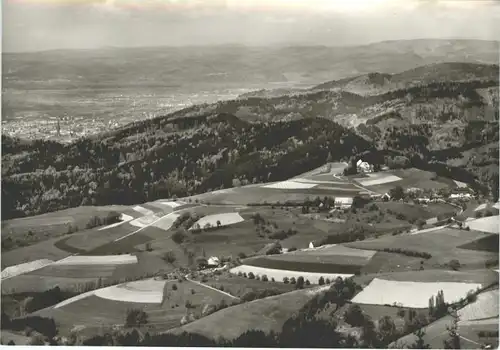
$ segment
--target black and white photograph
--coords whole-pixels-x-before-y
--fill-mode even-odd
[[[500,0],[2,0],[1,67],[1,301],[0,346],[202,347],[271,348],[491,349],[499,348],[499,118]]]

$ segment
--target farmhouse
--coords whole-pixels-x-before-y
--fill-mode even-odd
[[[217,257],[210,257],[207,261],[207,267],[212,268],[214,267],[218,267],[220,264],[220,259]]]
[[[383,201],[387,201],[391,200],[391,196],[387,193],[385,193],[385,194],[381,196],[381,198]]]
[[[356,162],[358,172],[371,173],[373,170],[373,166],[366,162],[365,162],[361,159]]]
[[[472,197],[473,196],[469,193],[452,193],[449,198],[452,199],[471,199]]]
[[[421,197],[417,199],[419,203],[426,204],[430,202],[430,199],[426,197]]]
[[[335,209],[348,209],[352,206],[353,200],[353,198],[351,197],[336,197],[334,203]]]

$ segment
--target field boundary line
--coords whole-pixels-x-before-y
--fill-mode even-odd
[[[203,283],[189,279],[187,274],[185,277],[187,281],[191,282],[198,285],[206,288],[211,289],[225,295],[237,300],[241,300],[240,298],[232,295],[228,293],[217,289]]]

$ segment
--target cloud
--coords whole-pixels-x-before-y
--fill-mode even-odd
[[[234,43],[249,45],[268,45],[293,43],[331,45],[343,45],[362,44],[378,41],[420,38],[453,37],[497,39],[496,30],[500,21],[498,3],[475,0],[449,1],[398,0],[5,0],[3,4],[4,20],[4,49],[8,51],[40,50],[56,48],[87,48],[107,46],[204,45]]]

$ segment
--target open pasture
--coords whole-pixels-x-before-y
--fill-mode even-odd
[[[238,272],[246,273],[247,274],[251,272],[255,275],[261,276],[266,275],[269,279],[273,278],[277,281],[283,281],[284,277],[290,278],[294,277],[296,279],[301,276],[305,279],[310,281],[310,283],[314,284],[318,284],[320,277],[327,278],[333,280],[338,277],[347,278],[353,276],[353,274],[345,273],[326,273],[303,271],[299,271],[279,269],[269,268],[251,265],[240,265],[230,270],[230,272],[234,274],[238,274]]]
[[[220,275],[215,275],[211,277],[208,277],[208,281],[203,283],[218,289],[222,287],[225,292],[240,298],[246,294],[252,292],[260,293],[265,290],[275,290],[281,293],[284,293],[295,290],[295,286],[291,284],[284,284],[281,279],[272,282],[270,276],[267,282],[255,279],[250,279],[229,273],[224,272]]]
[[[113,241],[133,232],[137,231],[138,228],[133,226],[128,223],[124,223],[118,226],[109,228],[103,231],[98,229],[94,229],[75,233],[61,239],[55,243],[56,247],[64,251],[71,253],[82,253],[93,250],[99,247],[113,242]]]
[[[236,188],[222,192],[212,193],[207,193],[191,197],[194,201],[195,198],[204,203],[230,205],[265,204],[273,204],[278,202],[283,203],[287,202],[298,203],[302,203],[307,199],[312,199],[317,196],[338,196],[351,197],[359,193],[362,189],[347,187],[335,187],[317,186],[320,188],[298,189],[286,189],[266,188],[260,187],[248,187],[248,186]]]
[[[144,310],[148,315],[148,325],[142,328],[147,331],[163,331],[180,326],[180,322],[183,316],[190,312],[199,317],[205,305],[217,305],[224,300],[229,305],[233,300],[225,294],[188,281],[181,282],[175,281],[160,281],[144,280],[146,281],[129,282],[119,286],[122,290],[118,292],[118,286],[113,288],[106,288],[89,293],[83,298],[75,298],[75,302],[65,303],[57,308],[53,307],[41,310],[34,314],[46,317],[53,317],[60,328],[60,334],[68,334],[74,325],[81,325],[84,331],[90,331],[95,334],[100,328],[108,329],[116,325],[123,327],[128,310],[134,308]],[[154,299],[148,299],[146,295],[151,295]],[[134,298],[135,302],[127,301]],[[107,298],[104,298],[97,295],[102,295]],[[119,298],[127,299],[119,301]]]
[[[299,189],[309,189],[314,187],[318,185],[317,184],[309,183],[297,182],[299,181],[286,180],[288,181],[284,181],[262,186],[262,188],[281,189],[292,189],[290,190]]]
[[[138,261],[136,256],[128,254],[121,255],[101,256],[70,256],[64,259],[55,262],[51,265],[59,266],[86,265],[113,265],[132,264],[136,264]]]
[[[168,270],[166,263],[159,257],[150,254],[140,253],[136,256],[131,256],[130,263],[134,258],[137,263],[118,264],[112,260],[117,258],[124,259],[119,256],[109,256],[110,263],[107,263],[105,257],[98,257],[98,259],[103,258],[102,264],[90,261],[83,261],[77,264],[56,264],[47,265],[39,269],[17,276],[2,281],[2,292],[8,294],[26,292],[41,292],[58,286],[62,289],[73,290],[79,290],[88,282],[96,283],[100,279],[104,282],[115,282],[129,278],[133,279],[140,278],[147,275],[151,275],[160,271]],[[87,258],[83,256],[73,256],[72,258]]]
[[[56,237],[45,241],[39,242],[33,245],[15,249],[7,252],[2,252],[1,257],[2,270],[6,267],[20,264],[42,259],[46,259],[56,261],[71,255],[67,252],[56,247],[54,244],[62,238]]]
[[[58,277],[52,276],[48,277],[34,273],[26,273],[28,274],[19,275],[1,282],[1,288],[2,294],[10,294],[36,292],[43,292],[51,289],[57,286],[62,289],[67,290],[80,290],[85,284],[90,282],[94,283],[98,280],[93,276],[90,278],[77,277],[73,276],[67,277]]]
[[[475,283],[445,282],[416,282],[387,280],[376,278],[372,280],[373,281],[352,299],[354,303],[366,304],[387,305],[399,304],[405,307],[420,308],[427,308],[430,297],[437,295],[438,291],[443,290],[444,296],[446,302],[455,302],[466,296],[467,292],[474,291],[482,285]],[[414,292],[418,290],[418,294]]]
[[[479,238],[484,237],[484,233],[450,228],[442,228],[440,229],[413,235],[382,236],[376,239],[367,239],[363,241],[345,243],[344,245],[349,247],[363,249],[383,250],[385,248],[409,250],[429,253],[433,256],[427,263],[447,264],[451,259],[457,259],[463,264],[481,264],[488,260],[496,257],[496,254],[482,251],[473,251],[456,247],[475,241]]]
[[[130,235],[125,238],[121,239],[114,240],[101,245],[97,246],[93,249],[89,250],[81,255],[106,255],[127,254],[141,251],[135,247],[151,240],[148,236],[141,232]]]
[[[497,216],[493,216],[481,218],[469,221],[466,225],[469,226],[471,230],[473,230],[483,232],[499,234],[500,228],[500,222],[498,214]]]
[[[10,266],[6,268],[1,271],[1,278],[2,280],[16,276],[36,270],[40,269],[47,265],[54,263],[52,260],[44,259],[40,259],[26,263]]]
[[[323,176],[327,176],[332,177],[336,174],[342,174],[345,168],[348,167],[348,163],[344,162],[330,162],[332,163],[327,163],[319,167],[304,173],[297,176],[299,178],[313,178]]]
[[[393,170],[376,173],[377,174],[384,174],[387,176],[394,176],[400,178],[398,181],[378,184],[367,185],[366,187],[371,190],[382,194],[397,186],[405,188],[417,187],[425,190],[428,189],[452,188],[457,186],[449,180],[444,178],[437,177],[434,173],[414,168],[409,169],[405,169]],[[367,182],[371,179],[365,178]]]
[[[55,265],[53,264],[28,274],[32,276],[40,276],[49,279],[54,278],[67,278],[90,279],[107,278],[112,276],[117,266],[112,264],[88,265]]]
[[[203,231],[191,234],[188,240],[187,245],[190,249],[201,255],[203,251],[208,255],[213,256],[237,256],[240,252],[248,256],[254,254],[267,244],[275,240],[257,235],[254,223],[250,220],[246,220],[229,226],[219,228],[212,231]]]
[[[483,285],[483,287],[498,283],[499,278],[497,272],[485,269],[479,270],[471,270],[457,271],[437,269],[427,269],[420,271],[407,271],[384,273],[376,273],[358,276],[354,277],[355,282],[361,285],[368,285],[373,279],[378,278],[388,281],[415,282],[431,283],[434,282],[459,282],[477,284]]]
[[[321,256],[341,256],[362,258],[366,260],[370,260],[375,253],[374,251],[365,250],[349,248],[344,246],[335,244],[325,245],[319,247],[313,248],[308,248],[289,253],[290,256],[300,256],[302,255],[314,257]]]
[[[362,267],[360,271],[362,275],[367,274],[385,273],[394,272],[399,272],[414,271],[419,270],[420,266],[428,267],[425,261],[423,266],[421,263],[423,258],[417,257],[412,257],[399,254],[381,251],[377,251],[373,256],[367,264]]]
[[[314,257],[299,255],[291,257],[289,254],[284,254],[278,259],[271,256],[250,258],[244,262],[248,265],[281,270],[285,270],[310,273],[308,272],[329,273],[353,274],[360,270],[363,265],[367,262],[365,259],[357,257],[342,257],[336,256],[318,257]]]
[[[480,237],[480,238],[472,242],[459,246],[459,248],[464,249],[483,251],[495,253],[499,252],[499,234],[492,234],[484,237]]]
[[[28,217],[2,221],[2,236],[12,235],[12,237],[22,236],[31,231],[34,237],[39,240],[46,239],[63,235],[67,233],[69,226],[73,227],[77,227],[81,230],[85,228],[88,223],[94,216],[105,217],[111,212],[126,213],[130,211],[127,206],[110,205],[112,206],[84,206]]]
[[[360,185],[365,186],[372,186],[379,185],[396,182],[403,180],[399,177],[391,174],[381,173],[377,173],[373,174],[368,174],[368,178],[357,178],[356,180]]]
[[[325,288],[317,287],[304,290],[299,290],[257,300],[227,308],[178,328],[171,330],[172,333],[177,333],[187,332],[200,334],[215,339],[222,337],[229,339],[234,339],[249,329],[260,330],[266,333],[272,331],[279,332],[286,321],[313,297]]]
[[[208,224],[210,227],[227,226],[232,225],[244,221],[244,220],[239,213],[233,213],[224,213],[209,215],[203,217],[196,222],[190,229],[191,231],[195,226],[204,229]]]
[[[280,280],[286,276],[299,276],[296,274],[304,274],[311,277],[310,281],[317,280],[322,274],[335,275],[352,275],[359,271],[366,265],[370,264],[370,261],[377,252],[368,250],[354,249],[339,245],[329,245],[311,249],[306,249],[278,255],[258,256],[244,260],[244,265],[267,269],[275,274],[279,274]],[[282,276],[279,271],[284,272]]]
[[[500,316],[499,315],[499,293],[498,289],[494,290],[488,291],[482,293],[477,296],[477,300],[472,303],[467,305],[463,308],[458,311],[458,314],[460,318],[460,321],[470,321],[486,319]]]

